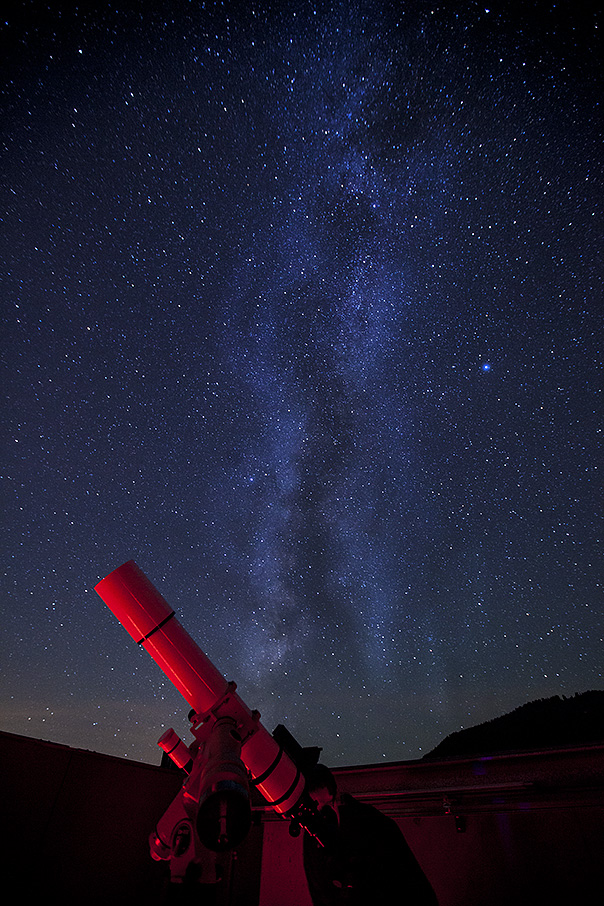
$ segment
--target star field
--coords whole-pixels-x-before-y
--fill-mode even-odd
[[[284,722],[302,745],[321,745],[326,764],[350,764],[419,758],[449,734],[540,697],[603,688],[601,539],[602,139],[600,42],[595,7],[562,8],[548,3],[118,3],[96,12],[33,0],[10,7],[3,21],[2,134],[3,463],[1,729],[158,764],[157,738],[171,725],[189,742],[186,703],[145,653],[139,650],[93,590],[100,578],[133,558],[172,605],[183,625],[269,728]]]

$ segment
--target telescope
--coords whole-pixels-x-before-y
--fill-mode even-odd
[[[95,586],[96,591],[137,644],[144,648],[189,704],[194,742],[188,747],[171,728],[157,742],[186,776],[181,789],[150,835],[149,843],[152,859],[170,861],[172,881],[182,881],[190,864],[212,863],[212,854],[230,851],[243,841],[251,825],[250,784],[278,814],[290,820],[290,834],[297,835],[304,828],[321,843],[314,803],[305,792],[305,774],[318,760],[319,748],[303,749],[282,725],[271,735],[261,723],[259,711],[249,709],[236,691],[236,683],[227,681],[181,625],[171,607],[134,561],[130,560],[112,572]]]

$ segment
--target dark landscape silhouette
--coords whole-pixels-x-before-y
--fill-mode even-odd
[[[604,742],[604,690],[591,690],[568,697],[555,696],[530,702],[490,721],[452,733],[426,755],[424,759],[486,755],[535,749],[574,746]]]

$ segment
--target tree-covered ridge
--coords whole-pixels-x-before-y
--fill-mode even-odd
[[[591,690],[568,697],[555,696],[530,702],[502,716],[475,726],[452,733],[431,751],[425,758],[481,755],[543,748],[562,747],[604,742],[604,690]]]

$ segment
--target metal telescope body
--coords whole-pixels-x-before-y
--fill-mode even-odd
[[[150,839],[152,858],[177,861],[178,853],[187,851],[183,838],[195,827],[202,847],[214,852],[224,851],[237,845],[246,834],[251,820],[247,776],[273,809],[284,816],[293,816],[293,824],[306,825],[303,816],[309,806],[303,802],[305,782],[302,770],[261,723],[259,712],[250,710],[237,693],[235,684],[227,681],[179,623],[173,610],[133,560],[115,569],[94,588],[136,643],[145,649],[195,712],[192,732],[197,741],[188,748],[172,729],[161,737],[159,744],[188,775],[181,790],[160,821]]]

